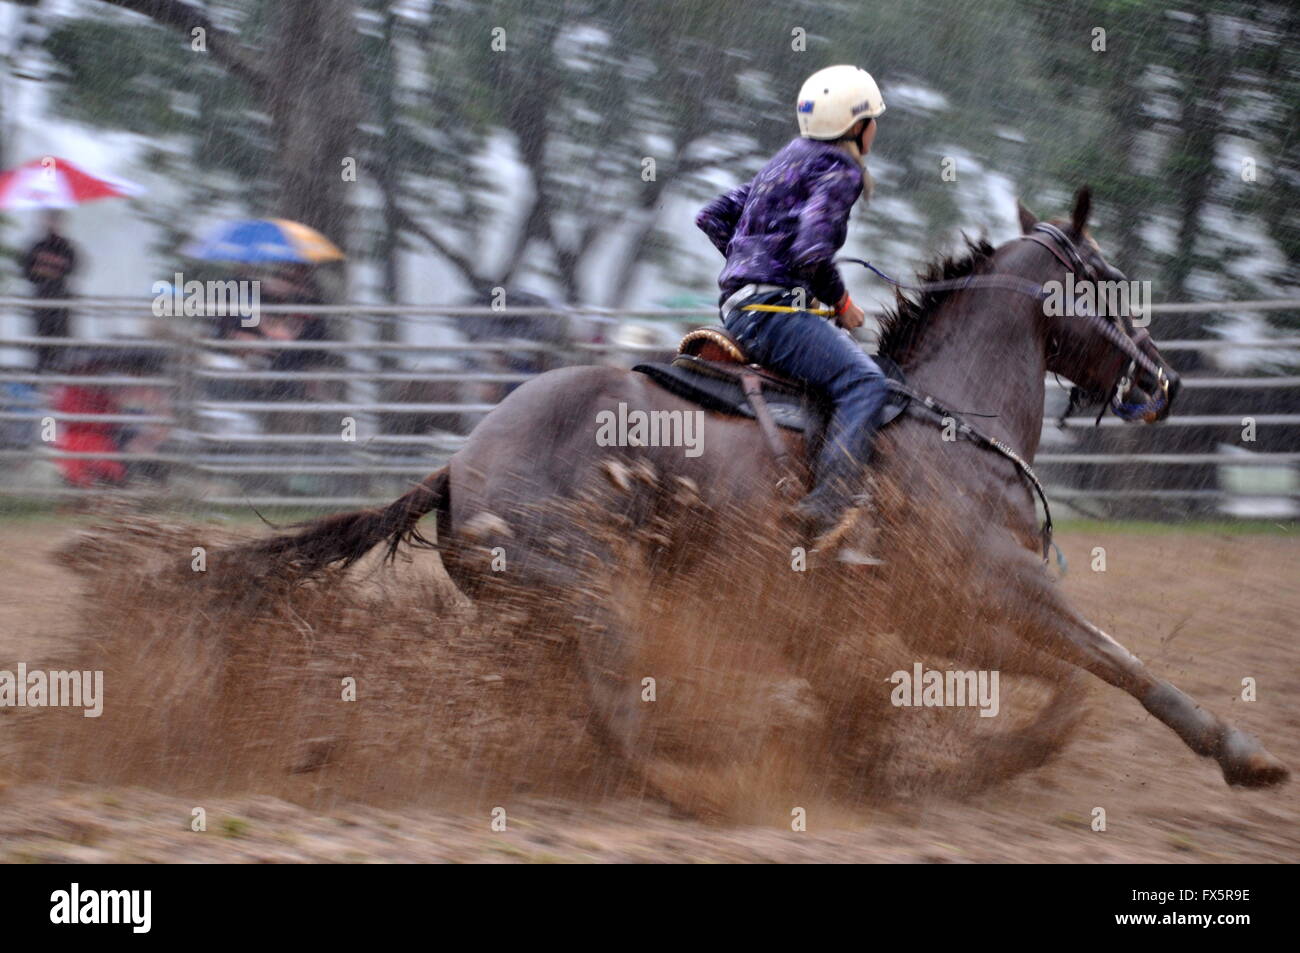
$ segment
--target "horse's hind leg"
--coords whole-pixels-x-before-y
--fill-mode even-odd
[[[1082,668],[1135,697],[1152,714],[1169,727],[1196,753],[1216,759],[1228,783],[1246,786],[1267,786],[1286,780],[1290,771],[1253,737],[1219,718],[1167,681],[1153,676],[1135,656],[1104,632],[1087,621],[1065,600],[1033,555],[1022,549],[1009,547],[991,564],[996,576],[985,591],[990,600],[988,616],[1013,630],[1030,644]]]
[[[615,608],[613,593],[588,592],[594,597],[582,606],[574,619],[578,624],[576,651],[590,708],[588,730],[611,753],[621,759],[646,790],[692,816],[722,816],[729,806],[716,787],[703,783],[702,771],[688,759],[667,757],[663,751],[665,724],[659,715],[663,704],[654,700],[657,694],[647,694],[647,678],[658,692],[667,691],[674,678],[649,658],[646,641],[653,638],[624,607]]]
[[[633,636],[607,608],[593,605],[585,617],[578,620],[582,629],[577,646],[577,654],[590,706],[589,730],[608,750],[626,761],[628,765],[655,793],[672,801],[674,791],[680,787],[682,778],[653,770],[653,740],[636,670],[637,648]]]
[[[644,785],[679,809],[697,816],[773,820],[819,796],[825,781],[813,769],[824,732],[824,704],[787,653],[785,639],[756,636],[752,624],[716,598],[717,588],[700,577],[705,569],[682,576],[641,543],[628,542],[594,576],[584,580],[577,651],[590,701],[594,733],[629,764]]]
[[[806,777],[806,766],[822,715],[819,699],[782,653],[723,631],[715,622],[666,608],[621,585],[607,597],[594,600],[583,616],[577,650],[591,707],[591,729],[606,746],[623,758],[648,789],[691,816],[769,818],[790,811],[790,791],[812,796],[820,785]]]
[[[624,599],[611,577],[610,568],[618,563],[610,546],[548,514],[507,512],[504,517],[471,518],[456,539],[443,541],[444,562],[454,582],[492,617],[504,617],[526,629],[539,629],[571,639],[588,708],[587,728],[596,740],[613,755],[652,793],[687,811],[708,812],[716,807],[682,794],[690,785],[686,770],[656,756],[652,706],[643,701],[641,679],[652,672],[645,663],[644,631],[621,610]],[[542,541],[563,536],[565,545],[552,549]],[[504,560],[500,571],[492,571],[494,552]]]

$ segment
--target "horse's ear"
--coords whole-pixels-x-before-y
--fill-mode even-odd
[[[1082,235],[1087,224],[1091,205],[1091,194],[1088,186],[1083,186],[1076,194],[1074,207],[1071,220],[1072,228],[1076,235]]]
[[[1025,207],[1019,199],[1017,199],[1017,213],[1020,226],[1022,230],[1022,234],[1029,234],[1037,223],[1038,219],[1032,212]]]

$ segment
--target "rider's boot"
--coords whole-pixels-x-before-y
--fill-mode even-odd
[[[795,512],[803,525],[804,535],[811,551],[829,551],[837,546],[869,504],[867,467],[874,428],[862,428],[849,448],[837,447],[835,452],[822,454],[814,488],[794,506]]]

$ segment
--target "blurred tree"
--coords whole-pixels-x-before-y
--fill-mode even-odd
[[[1134,0],[984,0],[979,6],[942,0],[872,4],[793,2],[625,3],[614,0],[567,0],[542,6],[513,0],[397,5],[378,0],[221,0],[200,8],[175,0],[98,0],[152,17],[160,29],[140,30],[136,18],[63,18],[47,44],[64,80],[62,107],[85,121],[153,135],[155,162],[184,181],[199,209],[235,199],[309,222],[380,262],[384,297],[400,298],[399,250],[430,248],[477,294],[533,276],[553,281],[567,299],[617,304],[642,266],[703,276],[677,256],[681,238],[665,230],[662,211],[676,196],[702,200],[724,181],[745,179],[792,133],[791,99],[804,75],[833,61],[863,62],[881,78],[890,105],[873,162],[882,197],[854,230],[855,242],[897,267],[949,243],[954,229],[1010,219],[1004,191],[1019,190],[1040,214],[1060,214],[1077,185],[1091,182],[1099,199],[1097,233],[1113,259],[1135,277],[1153,279],[1160,299],[1216,288],[1251,296],[1296,286],[1295,267],[1247,267],[1264,236],[1291,266],[1300,244],[1294,209],[1300,181],[1294,138],[1299,104],[1295,11],[1291,4],[1190,0],[1177,10]],[[1225,165],[1229,147],[1257,156],[1259,179],[1248,184]],[[344,189],[338,163],[355,154],[365,172],[362,190]],[[190,30],[207,29],[207,53],[190,49]],[[1207,333],[1200,319],[1177,329],[1179,336]],[[946,161],[956,168],[955,182],[940,175]],[[179,234],[187,221],[162,223]]]
[[[351,210],[341,163],[355,153],[356,129],[361,110],[359,61],[351,0],[282,0],[278,3],[234,2],[199,7],[181,0],[100,0],[105,4],[148,17],[166,30],[141,30],[135,17],[92,17],[69,19],[51,32],[46,46],[60,69],[64,107],[82,120],[162,138],[188,137],[188,159],[204,181],[223,171],[236,174],[240,189],[251,183],[250,206],[260,212],[305,222],[344,244],[350,239]],[[201,208],[222,197],[223,186],[199,185],[193,197]],[[177,168],[176,156],[162,144],[153,154],[165,167]]]
[[[788,109],[772,110],[771,88],[788,89],[799,69],[789,56],[780,80],[751,64],[758,57],[741,45],[719,49],[718,42],[752,6],[735,0],[678,6],[670,29],[656,5],[580,0],[537,7],[510,0],[437,7],[417,37],[430,80],[405,122],[421,128],[441,120],[450,140],[435,147],[424,173],[439,181],[466,184],[470,188],[405,190],[398,202],[406,222],[477,288],[514,284],[530,268],[555,280],[569,300],[592,299],[613,303],[630,283],[635,266],[648,256],[667,190],[689,184],[699,173],[750,158],[760,138],[772,143],[777,126],[790,130]],[[511,187],[503,204],[484,201],[495,191],[500,195],[501,170],[483,167],[484,150],[515,159],[524,172],[524,181]],[[591,258],[599,256],[605,269],[593,275]],[[437,230],[415,221],[437,220]]]
[[[1134,277],[1153,280],[1157,299],[1178,301],[1206,297],[1261,297],[1282,294],[1300,285],[1296,268],[1300,224],[1293,213],[1300,176],[1294,141],[1300,98],[1300,62],[1296,54],[1297,13],[1291,4],[1190,0],[1176,9],[1125,0],[1086,0],[1075,4],[1034,3],[1044,57],[1044,77],[1054,108],[1038,116],[1059,123],[1055,132],[1042,124],[1031,139],[1034,165],[1047,171],[1033,182],[1041,193],[1068,176],[1089,178],[1100,200],[1098,232],[1114,259]],[[1209,337],[1213,325],[1202,316],[1161,317],[1160,331],[1165,337],[1194,338]],[[1265,232],[1276,244],[1285,265],[1278,268],[1252,232]],[[1106,29],[1104,52],[1087,42],[1096,28]]]
[[[19,80],[36,78],[28,71],[26,61],[33,48],[39,50],[40,34],[34,23],[34,14],[29,8],[36,4],[31,0],[24,0],[18,4],[0,5],[0,68],[4,75],[0,75],[0,169],[8,168],[12,160],[16,161],[12,151],[13,134],[16,127],[16,85]],[[0,293],[14,293],[9,284],[19,277],[19,263],[26,249],[9,244],[10,217],[0,212]]]

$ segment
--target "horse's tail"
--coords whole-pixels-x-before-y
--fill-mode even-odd
[[[381,542],[387,542],[387,559],[391,560],[403,543],[426,548],[436,548],[436,543],[423,536],[416,527],[419,519],[436,509],[442,514],[448,513],[449,491],[449,467],[444,466],[427,477],[413,489],[385,507],[360,510],[326,517],[298,525],[295,532],[281,533],[240,548],[240,555],[269,557],[291,564],[301,573],[308,574],[335,564],[345,568],[356,562]]]

